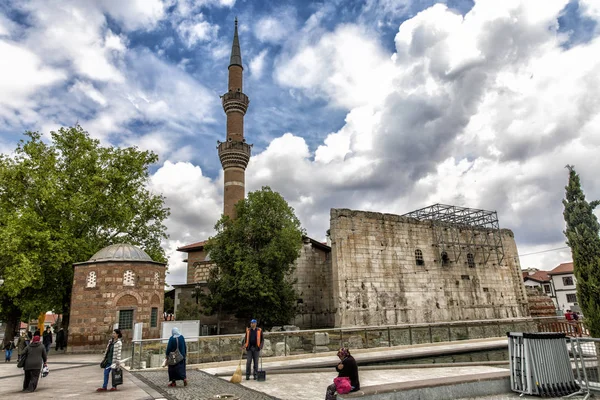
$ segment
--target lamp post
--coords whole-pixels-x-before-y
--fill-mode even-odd
[[[196,302],[196,304],[199,304],[199,295],[201,291],[201,287],[199,283],[196,283],[195,287],[194,287]]]

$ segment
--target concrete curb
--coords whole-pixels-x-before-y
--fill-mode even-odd
[[[338,399],[343,400],[349,399],[390,400],[411,400],[426,399],[430,400],[441,399],[456,399],[489,395],[505,394],[511,392],[510,381],[510,371],[506,371],[451,377],[404,382],[366,387],[356,392],[344,395],[338,395]]]

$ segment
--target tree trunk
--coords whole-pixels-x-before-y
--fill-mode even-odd
[[[20,314],[16,311],[10,312],[7,318],[4,336],[4,340],[2,344],[2,348],[7,343],[14,340],[15,334],[19,332],[20,326]]]

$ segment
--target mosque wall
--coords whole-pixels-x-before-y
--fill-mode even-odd
[[[445,263],[441,262],[441,251],[436,245],[432,223],[396,215],[341,209],[331,209],[330,233],[332,252],[333,305],[336,310],[335,326],[340,327],[400,324],[524,317],[529,316],[526,293],[522,282],[517,249],[513,234],[510,230],[502,229],[500,233],[503,246],[504,256],[500,263],[494,252],[485,263],[486,254],[482,246],[469,250],[463,248],[454,249],[459,255],[456,261],[453,256]],[[455,227],[462,243],[468,243],[471,232]],[[483,229],[475,233],[481,238],[490,232]]]

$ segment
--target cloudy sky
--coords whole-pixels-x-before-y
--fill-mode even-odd
[[[244,90],[251,99],[245,126],[246,139],[255,146],[246,176],[247,191],[270,185],[290,202],[310,236],[323,241],[329,222],[329,208],[348,208],[402,214],[437,202],[498,211],[501,226],[514,230],[523,266],[550,269],[572,259],[563,239],[562,199],[567,178],[566,164],[575,164],[589,199],[600,198],[600,77],[600,3],[596,0],[450,0],[443,2],[424,0],[305,1],[191,0],[0,0],[0,152],[10,153],[25,130],[49,131],[78,123],[106,145],[135,146],[157,152],[161,162],[152,168],[151,187],[166,196],[172,214],[167,223],[171,239],[164,244],[170,258],[168,283],[184,283],[183,254],[174,250],[179,246],[208,238],[222,210],[223,178],[215,141],[225,139],[225,117],[218,97],[227,90],[227,71],[235,16],[239,17],[241,46],[245,77]]]

